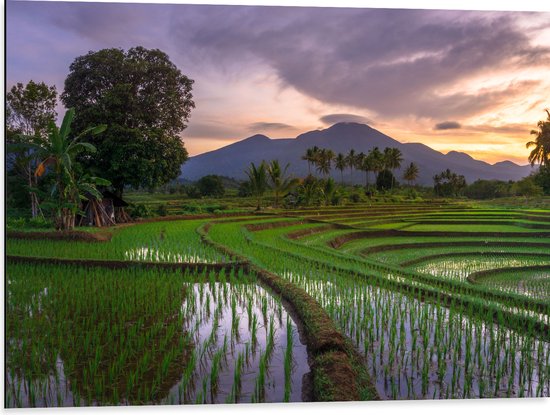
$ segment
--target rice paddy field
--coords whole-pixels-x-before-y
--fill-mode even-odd
[[[135,223],[101,231],[109,235],[95,240],[43,235],[7,235],[6,402],[7,407],[264,402],[392,399],[430,399],[550,396],[550,211],[541,209],[502,208],[443,202],[400,202],[288,210],[259,215],[250,213]]]

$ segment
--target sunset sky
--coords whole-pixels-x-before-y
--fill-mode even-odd
[[[459,150],[491,163],[507,159],[526,165],[528,152],[524,145],[538,120],[545,118],[544,108],[550,107],[550,12],[507,12],[267,7],[139,4],[28,2],[7,1],[7,86],[31,80],[55,84],[61,94],[70,63],[78,56],[104,48],[128,48],[139,45],[164,50],[180,70],[195,81],[193,93],[196,107],[182,136],[191,155],[203,153],[260,132],[274,138],[290,138],[307,131],[327,127],[338,121],[364,122],[402,142],[421,142],[439,151]]]

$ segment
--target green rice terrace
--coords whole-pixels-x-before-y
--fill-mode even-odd
[[[163,218],[105,228],[67,232],[8,231],[6,247],[6,406],[11,407],[159,404],[514,397],[549,397],[550,389],[550,210],[511,208],[433,201],[360,203],[343,206]]]

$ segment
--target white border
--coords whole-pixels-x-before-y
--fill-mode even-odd
[[[233,415],[272,414],[303,414],[315,411],[319,415],[333,413],[371,415],[377,414],[416,415],[472,415],[482,412],[501,415],[511,414],[520,415],[524,413],[539,414],[550,413],[550,399],[525,399],[450,400],[432,401],[398,401],[376,402],[330,403],[286,404],[254,404],[193,406],[129,407],[36,409],[1,410],[10,414],[67,414],[71,413],[86,414],[127,414],[131,413],[144,414],[152,412],[159,414],[207,414],[212,415],[229,414]],[[366,0],[237,0],[230,1],[218,0],[201,1],[197,0],[170,0],[166,1],[150,0],[117,0],[113,1],[103,0],[63,0],[76,2],[129,3],[186,4],[260,5],[298,6],[307,7],[355,7],[427,9],[484,10],[525,11],[550,11],[550,0],[544,0],[408,0],[386,0],[382,1]],[[4,237],[4,216],[3,203],[0,207],[1,225],[0,236],[3,244]],[[2,317],[2,342],[0,351],[3,365],[4,326]],[[2,161],[2,169],[4,169],[4,150],[3,145],[0,150]],[[0,187],[4,196],[4,178],[2,177]],[[2,259],[1,269],[4,276],[4,265]],[[3,298],[3,283],[0,289]],[[3,394],[3,375],[1,381]],[[2,64],[2,76],[5,70]],[[4,84],[0,89],[4,93]]]

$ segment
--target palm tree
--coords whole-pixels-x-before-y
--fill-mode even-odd
[[[338,154],[334,160],[335,162],[335,168],[338,169],[341,173],[341,183],[343,186],[344,182],[343,177],[343,172],[344,170],[347,166],[347,162],[346,158],[342,153],[338,153]]]
[[[375,165],[375,161],[372,153],[368,153],[364,158],[362,162],[362,170],[365,171],[366,177],[366,184],[365,182],[367,189],[369,186],[369,172],[374,171]]]
[[[384,167],[392,172],[392,180],[391,187],[393,188],[395,180],[394,174],[394,170],[400,168],[403,159],[401,151],[397,148],[384,148]]]
[[[407,181],[409,185],[410,187],[412,182],[414,182],[417,178],[419,173],[419,169],[417,165],[415,163],[411,162],[409,166],[405,169],[405,171],[403,175],[403,179]]]
[[[467,184],[464,176],[453,172],[449,169],[447,169],[440,173],[433,176],[434,184],[434,190],[437,196],[458,196],[462,190],[466,187]]]
[[[350,169],[351,183],[353,186],[353,170],[355,167],[357,163],[357,157],[354,149],[351,149],[346,157],[347,164]]]
[[[331,168],[331,164],[334,157],[334,152],[330,149],[322,149],[318,151],[317,164],[317,171],[322,174],[326,176],[330,173]]]
[[[385,165],[384,162],[384,156],[382,152],[377,148],[379,147],[375,147],[369,151],[368,155],[371,159],[370,164],[371,170],[369,170],[375,172],[375,182],[378,178],[378,174],[383,170]]]
[[[40,177],[46,172],[48,167],[52,167],[55,177],[55,183],[51,193],[55,198],[44,205],[51,207],[54,212],[54,221],[57,230],[69,230],[74,227],[75,217],[80,205],[81,200],[85,198],[81,192],[91,193],[95,197],[101,200],[101,195],[95,188],[95,184],[104,185],[111,184],[106,180],[85,175],[80,178],[76,177],[74,166],[76,156],[83,152],[95,152],[96,148],[92,144],[78,141],[87,134],[97,135],[106,129],[105,125],[87,128],[75,138],[70,138],[71,126],[74,116],[74,109],[69,109],[64,116],[61,127],[59,129],[52,120],[48,127],[48,139],[32,146],[39,163],[35,171],[35,176]]]
[[[322,185],[322,190],[324,202],[325,205],[330,205],[335,194],[336,190],[336,188],[335,183],[333,179],[329,177]]]
[[[307,150],[306,148],[306,153],[303,155],[302,155],[301,159],[306,161],[308,165],[308,174],[311,174],[311,163],[313,156],[313,150],[312,148],[308,148]]]
[[[275,206],[277,209],[279,202],[279,198],[282,193],[288,192],[298,185],[299,181],[295,178],[287,177],[286,173],[289,167],[288,162],[282,170],[278,160],[272,160],[268,166],[267,171],[271,185],[275,195]]]
[[[252,195],[256,197],[257,201],[257,206],[256,210],[260,210],[263,196],[266,191],[268,187],[267,170],[265,161],[262,161],[260,165],[256,166],[253,162],[245,172],[247,175],[249,180],[249,184]]]
[[[322,181],[317,179],[312,175],[308,175],[302,182],[298,189],[299,194],[302,196],[304,204],[308,206],[319,199],[321,195],[322,191],[321,184]]]
[[[526,148],[535,147],[528,156],[528,160],[532,167],[535,163],[539,163],[542,166],[546,166],[549,164],[550,152],[550,111],[546,108],[547,117],[547,121],[539,121],[537,124],[539,130],[533,130],[529,133],[536,136],[535,141],[530,141],[526,144]]]
[[[442,175],[438,174],[437,174],[433,176],[435,194],[439,196],[441,194],[441,190],[442,180],[443,180]]]
[[[311,172],[311,164],[315,165],[317,161],[319,154],[319,148],[316,146],[307,149],[305,154],[302,156],[302,160],[303,160],[307,161],[308,165],[308,173],[310,176]]]

